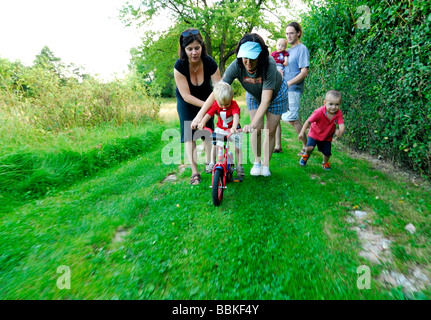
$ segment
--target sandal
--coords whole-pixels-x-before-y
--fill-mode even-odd
[[[306,151],[304,147],[297,155],[300,156],[307,154],[306,153]]]
[[[201,180],[201,177],[199,173],[198,173],[191,175],[190,184],[192,185],[196,185],[200,184]]]
[[[273,153],[281,153],[282,152],[282,148],[275,148],[273,151]]]

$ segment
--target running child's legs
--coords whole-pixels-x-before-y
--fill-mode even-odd
[[[308,137],[307,145],[306,148],[306,152],[307,156],[310,156],[315,148],[316,144],[317,146],[319,151],[322,152],[323,156],[323,163],[327,163],[332,155],[331,150],[331,142],[329,141],[317,141],[310,137]]]

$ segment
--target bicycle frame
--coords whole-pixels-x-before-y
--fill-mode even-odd
[[[226,189],[226,183],[233,181],[233,176],[234,166],[233,157],[231,152],[229,152],[229,144],[228,140],[232,134],[231,132],[226,136],[224,136],[223,147],[216,143],[217,149],[217,161],[212,170],[212,175],[211,188],[213,188],[213,202],[216,206],[220,205],[223,195],[223,190]],[[212,133],[213,131],[209,128],[203,128]],[[242,132],[239,129],[238,132]]]

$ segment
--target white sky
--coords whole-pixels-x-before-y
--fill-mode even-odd
[[[32,65],[35,57],[45,45],[49,47],[56,57],[60,57],[63,63],[73,63],[79,66],[83,66],[88,73],[97,74],[104,79],[112,79],[115,73],[119,79],[128,70],[128,64],[130,60],[130,49],[140,44],[140,39],[135,28],[131,27],[127,28],[117,18],[119,9],[128,0],[0,0],[0,57],[9,59],[11,61],[19,60],[26,65]]]
[[[93,75],[99,74],[101,79],[110,80],[115,77],[122,78],[128,71],[128,65],[131,57],[130,48],[140,45],[140,38],[136,27],[125,27],[118,19],[118,11],[128,0],[0,0],[0,57],[14,61],[19,60],[26,65],[32,65],[35,57],[45,45],[66,64],[73,63],[79,66],[83,66],[87,72]],[[167,24],[163,19],[156,21],[153,27],[165,29]],[[295,17],[297,10],[298,0],[291,0],[291,4]],[[286,12],[286,18],[290,15]]]

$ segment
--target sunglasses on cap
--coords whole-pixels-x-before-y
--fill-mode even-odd
[[[192,34],[190,35],[195,35],[199,34],[199,30],[195,29],[187,31],[185,31],[180,34],[184,37],[190,36],[188,35]]]

